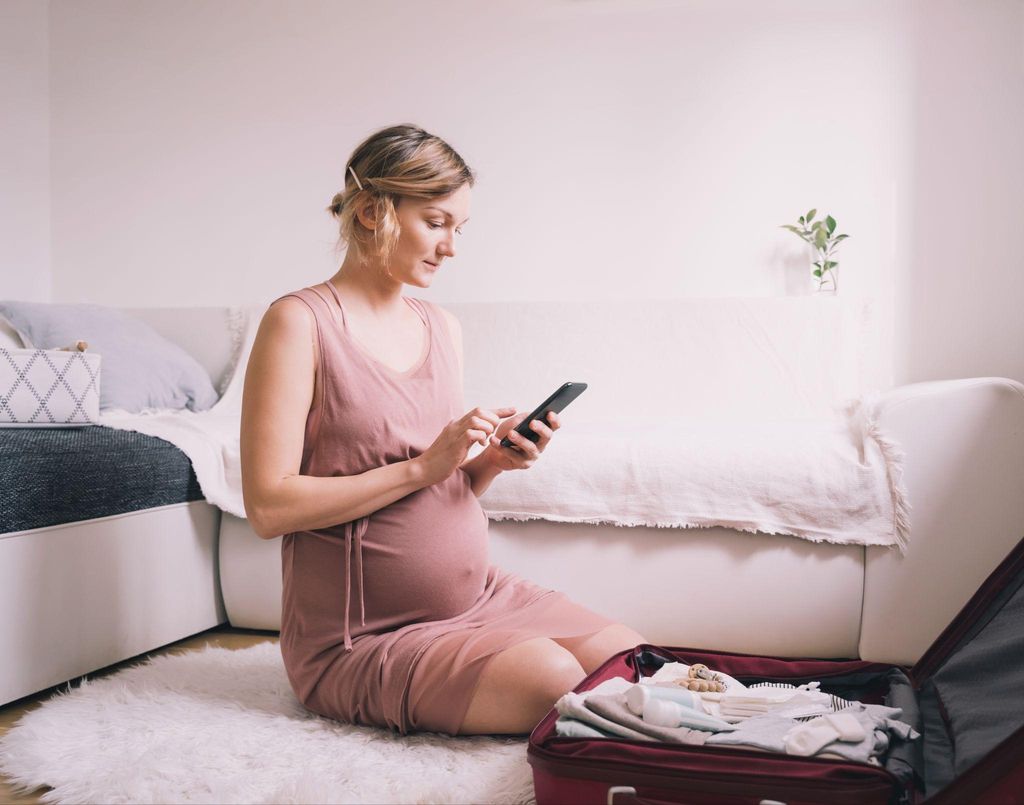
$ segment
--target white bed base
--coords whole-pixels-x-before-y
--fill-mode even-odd
[[[7,614],[0,621],[0,703],[6,703],[224,623],[226,615],[219,589],[217,551],[220,511],[204,501],[194,501],[45,528],[0,534],[0,610]]]

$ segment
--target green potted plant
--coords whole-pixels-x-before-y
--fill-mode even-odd
[[[814,269],[811,274],[818,280],[817,290],[821,291],[826,289],[825,284],[826,278],[831,281],[831,292],[837,292],[837,282],[836,269],[838,262],[830,259],[835,249],[849,235],[843,234],[835,235],[836,221],[830,214],[822,220],[814,221],[817,210],[812,208],[806,215],[798,218],[798,226],[786,225],[780,226],[791,231],[813,247],[817,260],[812,262]]]

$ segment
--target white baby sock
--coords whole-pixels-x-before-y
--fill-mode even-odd
[[[862,724],[850,713],[833,713],[818,717],[809,722],[794,727],[786,733],[783,740],[788,754],[807,756],[814,755],[829,743],[838,740],[849,742],[860,742],[867,736]]]
[[[793,755],[810,756],[815,754],[822,748],[838,738],[838,733],[834,728],[819,717],[811,721],[792,728],[784,737],[784,743],[787,753]]]
[[[866,732],[862,724],[850,713],[837,712],[839,713],[826,714],[821,717],[838,732],[838,740],[846,742],[860,742],[866,738]]]

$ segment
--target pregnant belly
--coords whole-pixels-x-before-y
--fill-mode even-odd
[[[483,592],[489,566],[486,517],[470,488],[466,474],[459,470],[444,482],[418,491],[371,515],[369,527],[363,539],[363,570],[367,612],[391,628],[407,623],[449,619],[469,609]]]

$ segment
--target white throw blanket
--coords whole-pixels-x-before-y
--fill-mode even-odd
[[[242,519],[245,515],[242,494],[240,457],[240,416],[245,369],[254,338],[266,306],[255,306],[248,308],[233,308],[228,316],[236,357],[220,399],[212,408],[202,411],[150,409],[136,414],[117,409],[108,409],[100,413],[99,423],[113,428],[140,432],[163,439],[173,444],[189,457],[206,501]]]
[[[480,500],[491,520],[543,520],[677,528],[723,526],[742,531],[792,535],[817,542],[905,547],[909,529],[909,507],[901,481],[903,453],[879,432],[875,416],[876,396],[868,395],[829,416],[813,420],[665,421],[649,425],[629,423],[575,423],[567,410],[561,428],[541,458],[530,470],[510,472],[496,480]]]
[[[531,520],[684,528],[722,526],[743,531],[790,535],[817,542],[905,547],[909,529],[909,507],[901,481],[902,452],[878,431],[872,394],[819,420],[734,421],[706,420],[681,422],[631,423],[626,417],[620,423],[574,422],[571,409],[563,417],[564,425],[540,460],[529,470],[503,473],[480,500],[491,520]],[[239,451],[239,428],[244,370],[264,307],[233,310],[238,359],[222,397],[209,411],[148,411],[136,414],[111,409],[100,414],[101,424],[156,436],[174,444],[189,457],[206,500],[227,512],[244,518]]]

